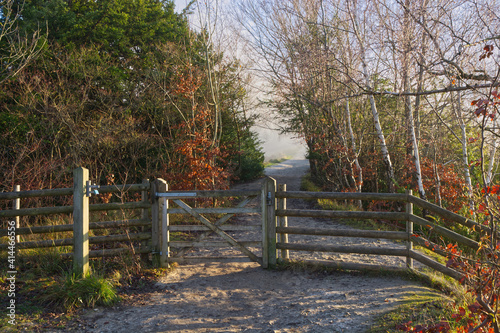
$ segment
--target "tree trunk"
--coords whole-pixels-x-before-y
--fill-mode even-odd
[[[363,174],[362,169],[359,163],[357,150],[356,143],[352,127],[351,121],[351,117],[349,103],[349,99],[347,99],[346,104],[346,115],[348,126],[349,133],[350,135],[352,148],[354,156],[354,162],[358,172],[358,179],[355,183],[356,191],[361,194],[363,182]],[[362,202],[358,200],[358,206],[360,207],[362,206]]]
[[[473,194],[473,190],[469,167],[468,153],[467,144],[467,136],[466,125],[463,119],[462,115],[461,100],[461,96],[460,91],[457,95],[456,102],[451,104],[453,105],[455,110],[455,115],[460,128],[461,134],[462,161],[464,173],[464,176],[467,188],[469,203],[469,207],[472,212],[476,211],[474,210]],[[452,96],[452,100],[456,100]]]
[[[490,150],[490,159],[487,172],[486,175],[486,185],[489,186],[491,185],[493,178],[493,170],[495,163],[495,158],[497,147],[497,139],[495,136],[493,139],[492,146]]]
[[[388,191],[391,193],[395,192],[395,185],[394,172],[389,152],[386,143],[384,134],[379,119],[379,115],[373,94],[369,94],[369,99],[375,128],[379,142],[385,168],[388,187]],[[357,5],[355,0],[354,5],[354,10],[349,11],[353,23],[354,33],[360,45],[361,59],[366,90],[370,92],[372,91],[372,87],[371,80],[366,61],[366,54],[364,41],[360,34],[359,27],[357,20],[356,10]]]

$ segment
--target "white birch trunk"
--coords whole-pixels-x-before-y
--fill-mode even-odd
[[[493,177],[493,171],[495,164],[495,158],[497,147],[497,139],[498,138],[494,137],[490,151],[490,159],[487,172],[486,173],[486,185],[490,187]]]
[[[359,163],[357,150],[356,143],[353,131],[351,122],[351,118],[349,102],[349,98],[348,97],[346,104],[346,115],[348,126],[349,133],[350,135],[352,148],[354,155],[354,162],[356,167],[358,171],[358,179],[357,183],[355,180],[356,191],[359,193],[363,192],[362,191],[363,179],[363,174],[362,169]],[[362,201],[360,199],[358,202],[358,205],[361,209],[362,205]]]
[[[408,96],[407,105],[409,112],[409,129],[410,133],[409,134],[411,138],[413,150],[413,154],[415,166],[415,170],[420,197],[425,200],[426,196],[425,190],[423,184],[421,168],[420,162],[418,142],[416,136],[414,123],[414,119],[412,115],[410,98]]]
[[[383,157],[383,161],[385,165],[387,176],[387,180],[389,188],[389,192],[394,192],[394,172],[389,152],[386,143],[384,134],[380,122],[379,115],[373,95],[369,93],[369,99],[376,132],[379,140],[381,152]],[[352,21],[355,35],[360,45],[361,59],[363,71],[363,75],[365,80],[365,86],[368,91],[372,91],[372,87],[371,80],[366,61],[366,53],[364,43],[359,31],[359,25],[357,21],[356,10],[356,2],[354,2],[354,10],[349,11]]]
[[[352,128],[351,119],[350,108],[349,103],[349,99],[347,99],[346,106],[346,114],[348,125],[348,129],[350,134],[351,142],[352,149],[355,155],[354,156],[354,162],[358,170],[358,180],[356,184],[356,186],[357,192],[361,193],[362,191],[363,179],[363,174],[362,169],[359,163],[357,148],[353,130]]]
[[[456,115],[459,125],[461,134],[462,157],[464,176],[467,188],[469,201],[469,207],[472,212],[476,211],[474,208],[473,195],[473,188],[470,174],[469,165],[467,143],[467,136],[466,125],[464,121],[462,116],[461,99],[461,95],[459,92],[457,96],[456,111]]]

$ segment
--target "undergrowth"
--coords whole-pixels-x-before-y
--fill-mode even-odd
[[[31,331],[37,331],[56,328],[65,329],[82,309],[113,306],[128,299],[130,294],[145,293],[156,291],[156,280],[171,269],[155,268],[148,263],[139,261],[139,259],[131,254],[108,258],[101,258],[91,259],[90,264],[92,273],[84,277],[77,277],[72,274],[72,260],[62,255],[72,250],[61,246],[61,248],[21,250],[16,257],[17,272],[16,277],[16,325],[8,324],[9,316],[0,316],[0,327],[13,332],[24,330]],[[6,253],[0,253],[0,291],[3,296],[0,300],[0,306],[5,310],[10,300],[7,296],[8,284],[7,276],[8,264]]]

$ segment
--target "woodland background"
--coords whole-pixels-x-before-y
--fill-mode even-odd
[[[266,102],[286,121],[283,130],[300,135],[307,144],[313,177],[328,191],[396,192],[412,189],[422,197],[451,210],[472,216],[482,201],[476,196],[483,188],[499,183],[499,169],[498,147],[500,131],[497,110],[498,106],[500,21],[498,1],[464,0],[365,0],[332,1],[326,0],[241,1],[234,5],[233,12],[250,49],[261,61],[255,64],[272,88],[274,96]]]
[[[500,247],[498,225],[500,219],[499,122],[500,30],[500,0],[281,0],[190,1],[184,10],[176,11],[172,0],[0,0],[0,191],[10,191],[19,184],[22,190],[72,187],[72,168],[83,166],[90,170],[91,179],[101,184],[136,183],[145,178],[165,178],[173,189],[227,189],[231,182],[259,177],[263,170],[264,155],[253,126],[267,121],[279,124],[281,131],[302,139],[307,146],[312,178],[322,190],[353,192],[403,192],[410,188],[420,197],[490,227],[487,235],[453,225],[449,228],[477,240],[481,245],[473,260],[465,259],[457,245],[435,237],[436,245],[449,252],[448,265],[460,271],[473,299],[468,305],[454,305],[457,332],[500,332]],[[417,328],[408,323],[401,329],[414,332],[449,332],[450,319]],[[404,208],[371,201],[360,208],[375,210],[395,210]],[[449,222],[428,216],[435,223],[445,225]]]
[[[252,179],[262,174],[264,154],[253,128],[258,113],[273,114],[282,131],[301,138],[307,145],[312,177],[326,191],[391,192],[413,189],[421,197],[453,211],[473,217],[477,211],[498,211],[498,199],[484,203],[484,192],[499,182],[498,144],[500,128],[497,111],[498,106],[500,21],[495,1],[463,0],[353,0],[340,2],[323,0],[250,1],[244,0],[228,3],[213,1],[191,1],[184,10],[176,13],[173,1],[144,0],[66,1],[2,0],[0,47],[2,66],[0,73],[0,167],[2,174],[0,189],[9,192],[16,183],[23,189],[66,187],[71,185],[71,170],[78,166],[87,166],[98,183],[137,182],[144,178],[164,177],[174,189],[226,189],[231,181]],[[370,208],[381,209],[376,202]]]
[[[226,188],[231,181],[251,179],[262,173],[264,156],[256,136],[251,130],[253,119],[247,115],[245,107],[245,75],[237,61],[227,61],[222,53],[214,50],[205,31],[195,32],[189,26],[185,13],[175,13],[173,1],[88,1],[1,1],[3,32],[0,36],[0,56],[3,62],[0,80],[0,191],[10,191],[16,183],[24,190],[45,188],[72,187],[72,168],[83,166],[90,169],[91,178],[99,183],[133,183],[145,178],[165,178],[174,188],[193,189]]]

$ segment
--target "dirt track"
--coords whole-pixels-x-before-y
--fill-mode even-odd
[[[323,274],[300,272],[264,270],[256,263],[210,263],[206,264],[181,265],[175,272],[164,277],[159,281],[160,290],[147,299],[132,305],[112,309],[89,311],[84,317],[88,325],[83,332],[365,332],[370,328],[375,317],[393,308],[407,296],[429,289],[416,283],[395,277],[339,273]],[[281,183],[286,183],[289,190],[297,190],[300,183],[300,178],[307,170],[308,165],[306,160],[291,160],[267,170],[267,174]],[[320,226],[326,223],[331,227],[337,225],[333,222],[313,219],[289,220],[290,225]],[[339,260],[367,262],[365,256],[345,254],[334,258]],[[400,258],[387,257],[382,261],[391,265],[405,265]],[[259,216],[248,216],[238,222],[247,224],[259,223]],[[287,207],[294,208],[306,207],[306,203],[296,200],[290,200]],[[330,241],[366,244],[365,240],[350,238]],[[368,241],[374,246],[403,246],[383,241]],[[331,254],[313,253],[311,258],[322,259],[333,258]],[[240,185],[240,188],[259,187],[259,181],[251,184]],[[290,257],[300,259],[306,253],[298,253]],[[290,241],[312,241],[309,239],[291,239]]]

